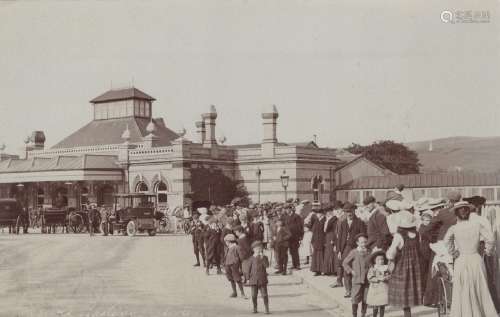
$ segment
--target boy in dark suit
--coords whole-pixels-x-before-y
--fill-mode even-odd
[[[231,284],[232,291],[231,298],[237,297],[236,284],[238,284],[240,291],[242,297],[247,299],[243,287],[240,268],[242,259],[240,247],[236,244],[236,237],[232,234],[228,234],[224,237],[224,241],[227,247],[224,265],[227,278]]]
[[[353,317],[357,317],[358,308],[358,304],[362,303],[361,313],[361,317],[366,317],[367,305],[366,301],[367,297],[368,285],[367,277],[370,254],[366,246],[367,244],[367,237],[366,233],[361,233],[355,236],[357,247],[349,252],[348,256],[343,260],[343,267],[346,273],[352,275],[352,311]]]
[[[278,270],[274,273],[279,274],[286,275],[287,273],[288,253],[289,241],[288,241],[291,237],[291,233],[287,228],[283,226],[283,222],[279,219],[276,223],[276,233],[274,237],[274,247],[278,264]]]
[[[251,246],[253,250],[254,254],[249,260],[248,272],[249,280],[249,284],[251,287],[252,293],[253,313],[257,313],[257,299],[259,290],[264,302],[265,309],[265,313],[269,315],[269,301],[267,287],[268,282],[266,269],[269,267],[269,262],[267,257],[263,253],[263,245],[261,241],[254,241]]]

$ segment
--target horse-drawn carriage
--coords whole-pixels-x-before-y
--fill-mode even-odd
[[[99,211],[95,208],[87,208],[80,210],[75,210],[74,208],[70,208],[68,214],[68,227],[70,231],[74,233],[89,232],[92,227],[92,232],[99,232],[99,226],[101,222]]]
[[[153,193],[132,193],[128,194],[117,194],[114,196],[115,200],[114,209],[115,212],[113,217],[110,217],[111,227],[113,231],[121,232],[124,235],[134,236],[138,233],[147,232],[150,236],[154,236],[157,232],[156,221],[159,215],[156,210],[157,202],[157,196]],[[123,206],[123,208],[119,208],[118,206]]]
[[[0,226],[4,227],[5,226],[9,228],[9,233],[14,233],[18,234],[20,231],[21,226],[24,234],[28,232],[29,217],[27,212],[16,199],[0,199]]]
[[[57,227],[62,227],[62,232],[68,232],[68,227],[67,218],[68,212],[66,208],[44,208],[41,213],[41,233],[56,233]]]

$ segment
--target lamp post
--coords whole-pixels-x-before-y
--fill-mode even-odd
[[[289,178],[290,178],[287,174],[286,176],[286,171],[284,170],[282,175],[280,177],[282,186],[284,190],[285,199],[285,203],[287,200],[287,188],[289,184]]]
[[[261,174],[262,172],[260,168],[258,168],[256,172],[257,179],[257,183],[258,199],[258,204],[260,204],[260,200],[262,199],[260,199],[261,191],[260,186]]]

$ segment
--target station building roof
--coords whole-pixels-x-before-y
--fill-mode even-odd
[[[125,117],[119,118],[103,120],[95,120],[90,122],[52,147],[53,149],[78,147],[99,145],[120,144],[125,141],[121,138],[124,131],[128,128],[130,132],[130,143],[137,143],[142,142],[144,137],[149,134],[146,129],[151,119],[138,117]],[[166,146],[171,145],[171,142],[179,137],[178,134],[167,128],[162,118],[158,118],[152,120],[156,127],[154,134],[159,138],[158,142],[159,146]]]

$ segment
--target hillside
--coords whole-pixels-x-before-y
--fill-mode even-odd
[[[417,152],[422,165],[421,172],[454,171],[460,170],[464,172],[472,171],[475,172],[500,172],[500,137],[452,137],[432,140],[433,150],[429,151],[430,141],[413,142],[406,144],[409,148]]]

